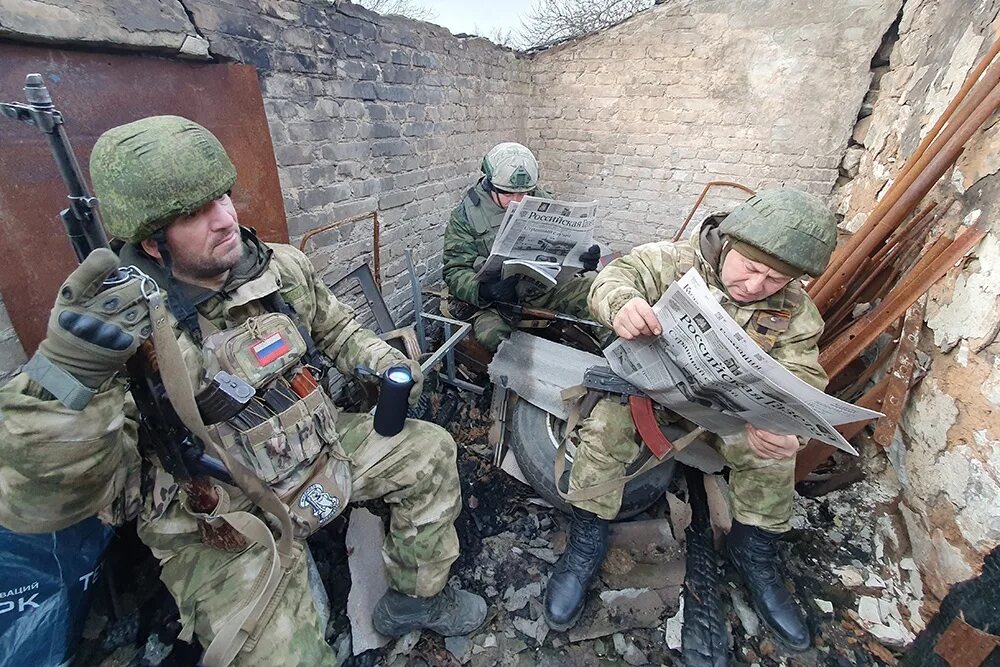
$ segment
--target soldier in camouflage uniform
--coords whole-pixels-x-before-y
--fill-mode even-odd
[[[768,354],[805,382],[823,390],[828,379],[818,360],[817,342],[825,324],[798,279],[806,274],[816,276],[824,270],[837,239],[835,218],[817,197],[791,189],[762,191],[721,219],[712,216],[686,243],[659,242],[640,246],[608,265],[596,278],[588,300],[593,316],[625,339],[661,334],[661,327],[651,308],[673,282],[694,267],[725,309]],[[795,436],[775,434],[748,425],[740,436],[714,439],[714,445],[729,463],[733,528],[728,541],[728,554],[747,584],[761,617],[785,644],[797,650],[810,646],[809,633],[799,609],[778,577],[775,540],[788,529],[793,504],[795,456],[801,443]],[[559,630],[573,626],[582,610],[586,592],[607,551],[608,521],[616,517],[622,501],[622,486],[590,500],[575,501],[568,547],[557,564],[547,586],[545,611],[548,623]],[[570,492],[618,480],[641,448],[628,408],[612,397],[599,401],[574,435],[578,441],[569,482]]]
[[[510,334],[513,327],[497,308],[488,307],[494,303],[514,303],[543,308],[582,318],[589,318],[586,301],[593,278],[580,275],[549,289],[535,281],[517,276],[485,281],[477,280],[476,275],[488,256],[508,206],[519,202],[527,195],[549,198],[553,196],[538,185],[538,164],[532,153],[524,146],[510,141],[493,147],[482,160],[481,169],[484,175],[476,185],[468,190],[460,203],[452,212],[445,234],[443,260],[443,276],[451,295],[476,309],[472,319],[474,337],[493,353]],[[585,271],[596,271],[601,249],[595,244],[579,257]]]
[[[419,395],[422,379],[419,366],[364,328],[315,275],[309,260],[291,245],[265,244],[239,223],[229,193],[236,180],[235,169],[218,140],[205,128],[176,116],[156,116],[115,128],[100,136],[91,156],[91,174],[109,232],[127,241],[118,258],[109,250],[97,249],[71,274],[60,291],[44,340],[25,370],[0,391],[0,524],[14,531],[52,532],[97,513],[117,523],[139,514],[138,533],[162,564],[162,579],[176,600],[186,640],[195,636],[207,648],[259,594],[261,571],[273,562],[274,538],[260,518],[274,525],[275,517],[256,507],[242,486],[217,482],[218,505],[212,514],[191,510],[191,496],[138,441],[138,410],[121,370],[150,331],[150,308],[140,292],[151,283],[134,277],[115,285],[101,284],[121,266],[136,266],[165,290],[171,313],[153,318],[154,340],[164,324],[183,361],[178,377],[189,377],[197,390],[206,386],[209,355],[201,336],[263,326],[274,313],[277,293],[340,372],[351,373],[359,364],[379,371],[402,364],[415,376],[411,401]],[[294,463],[269,489],[279,495],[337,470],[353,500],[384,498],[392,512],[383,552],[391,587],[375,608],[373,622],[382,633],[395,636],[424,627],[446,635],[468,633],[484,622],[487,606],[481,597],[445,586],[460,547],[453,523],[461,507],[455,443],[446,431],[430,423],[408,419],[402,433],[389,439],[376,434],[368,414],[339,414],[322,389],[313,386],[304,418],[285,424],[286,411],[266,422],[277,425],[265,449],[236,456],[233,471],[259,465]],[[298,523],[273,591],[238,635],[244,642],[227,638],[204,664],[275,665],[331,665],[335,662],[307,584],[307,554]],[[223,526],[223,521],[261,526],[264,534],[226,551],[208,537]],[[335,515],[338,498],[314,483],[299,498],[325,521]],[[180,325],[186,305],[199,322],[197,331]],[[162,372],[169,347],[155,345]],[[288,451],[295,442],[303,452]]]

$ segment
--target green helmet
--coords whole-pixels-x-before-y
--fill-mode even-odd
[[[527,192],[535,189],[538,179],[538,164],[532,152],[520,143],[506,142],[494,146],[485,156],[481,164],[481,170],[487,176],[494,187],[500,190],[508,192]]]
[[[230,190],[237,179],[235,168],[218,139],[201,125],[179,116],[153,116],[110,129],[99,137],[91,154],[90,169],[94,190],[99,200],[103,221],[111,234],[130,242],[137,242],[148,238],[180,216],[193,212]]]
[[[719,231],[733,240],[754,248],[802,273],[817,277],[826,268],[837,241],[837,219],[819,197],[795,189],[775,189],[761,191],[734,209],[720,224]]]

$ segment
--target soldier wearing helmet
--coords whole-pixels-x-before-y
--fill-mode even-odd
[[[0,489],[0,524],[17,532],[50,532],[97,514],[115,524],[138,516],[138,534],[161,562],[161,578],[176,600],[186,640],[196,637],[206,649],[201,665],[333,665],[336,661],[310,593],[306,537],[331,521],[349,501],[384,497],[391,509],[391,526],[382,551],[391,588],[377,604],[372,619],[378,631],[395,637],[423,627],[447,635],[468,633],[485,621],[486,603],[476,595],[445,586],[459,547],[454,522],[461,508],[455,442],[445,430],[426,422],[409,419],[400,433],[390,438],[375,434],[371,415],[339,413],[315,375],[327,363],[348,374],[360,365],[382,372],[399,365],[415,379],[410,401],[418,397],[423,380],[419,366],[360,325],[314,273],[308,258],[289,245],[262,243],[249,228],[242,227],[229,193],[236,183],[236,170],[219,141],[204,127],[178,116],[155,116],[110,129],[98,139],[91,156],[91,175],[108,231],[126,242],[118,258],[108,249],[97,249],[70,275],[59,292],[44,341],[24,371],[0,390]],[[181,463],[148,446],[166,433],[160,412],[173,411],[225,469],[201,487],[208,461]],[[124,376],[124,364],[151,334],[158,366],[129,384]],[[223,385],[242,397],[230,413],[215,417],[205,395],[221,401]],[[146,380],[167,390],[151,408],[143,389]],[[132,279],[104,282],[121,266],[127,266]],[[207,488],[213,497],[211,508],[192,492]]]
[[[443,260],[443,276],[451,295],[472,307],[473,336],[492,352],[510,335],[512,327],[493,304],[516,303],[549,309],[582,318],[590,318],[585,303],[593,277],[578,276],[549,290],[535,281],[518,277],[481,281],[476,276],[489,254],[507,208],[529,195],[547,198],[553,197],[538,184],[539,170],[535,157],[525,146],[511,141],[495,145],[484,157],[481,164],[482,178],[468,191],[452,213],[445,234]],[[600,247],[595,245],[579,257],[586,271],[595,271],[600,257]]]
[[[723,307],[769,355],[805,382],[823,390],[828,379],[818,360],[818,341],[823,329],[823,320],[805,292],[800,277],[822,273],[836,244],[835,216],[816,196],[792,189],[763,190],[724,217],[712,216],[684,243],[659,242],[642,245],[609,264],[596,278],[588,299],[593,316],[626,340],[663,333],[652,307],[672,283],[693,268],[700,274]],[[778,575],[776,540],[788,529],[792,510],[795,458],[801,442],[795,436],[771,433],[749,425],[741,436],[715,437],[712,443],[730,465],[731,506],[734,522],[727,544],[728,556],[745,581],[760,617],[786,646],[803,651],[812,642],[801,612]],[[607,551],[608,521],[616,517],[622,501],[622,485],[616,490],[574,502],[568,546],[552,572],[546,591],[545,614],[550,626],[562,630],[574,625],[583,607],[587,590]],[[570,491],[615,483],[641,451],[628,408],[612,397],[600,400],[576,432],[578,443],[569,480]]]

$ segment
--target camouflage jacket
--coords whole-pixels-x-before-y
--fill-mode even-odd
[[[506,211],[495,203],[481,181],[467,191],[461,202],[452,212],[445,232],[443,258],[443,276],[451,295],[460,300],[481,307],[478,290],[479,284],[475,277],[489,253]],[[535,197],[552,198],[551,194],[541,188],[536,188]]]
[[[694,233],[689,241],[650,243],[636,247],[631,252],[612,262],[597,275],[588,298],[588,304],[595,319],[610,327],[619,310],[631,299],[639,297],[651,304],[656,303],[670,285],[692,268],[696,269],[725,310],[769,355],[802,380],[820,389],[824,389],[828,379],[818,360],[818,341],[824,326],[822,318],[799,280],[794,280],[781,290],[767,299],[746,304],[737,303],[728,296],[718,276],[718,268],[721,240],[717,231],[717,221],[709,220]]]
[[[140,458],[137,443],[137,409],[121,376],[111,379],[81,412],[66,408],[22,373],[0,389],[0,525],[19,532],[46,532],[60,529],[95,514],[114,524],[137,515],[140,504],[158,514],[172,499],[177,487],[163,470],[147,464],[140,499],[139,482]],[[342,373],[351,373],[358,364],[382,371],[403,356],[356,321],[350,308],[340,303],[316,276],[309,260],[292,246],[263,244],[244,229],[244,271],[235,270],[221,292],[189,289],[199,313],[220,329],[235,327],[250,317],[268,312],[260,299],[278,289],[312,333],[318,348],[326,353]],[[195,390],[206,385],[200,348],[189,335],[174,326]],[[123,263],[136,263],[155,278],[163,269],[127,247],[123,252]],[[159,498],[151,499],[154,487]]]

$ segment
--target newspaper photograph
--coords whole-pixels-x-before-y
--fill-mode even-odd
[[[830,396],[800,380],[763,351],[724,310],[698,273],[692,270],[671,286],[653,308],[663,328],[662,335],[630,341],[619,339],[604,351],[612,370],[650,395],[655,401],[712,432],[725,436],[740,432],[746,422],[771,432],[817,439],[856,456],[856,451],[833,426],[880,417],[880,413],[855,406]]]
[[[553,286],[561,277],[571,275],[583,266],[578,257],[593,245],[593,235],[596,222],[597,202],[568,202],[528,196],[518,203],[508,208],[488,258],[476,275],[481,279],[499,274],[505,277],[516,274],[527,276]]]

